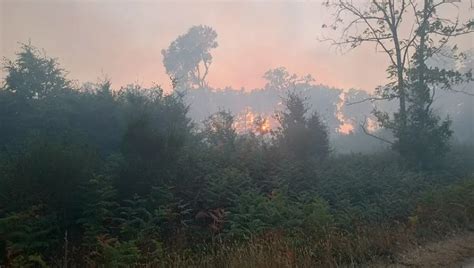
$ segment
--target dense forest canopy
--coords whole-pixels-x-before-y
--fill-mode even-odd
[[[284,67],[271,68],[263,74],[266,86],[250,90],[213,88],[206,79],[212,71],[213,51],[218,45],[218,34],[210,25],[193,26],[161,51],[164,65],[173,87],[173,92],[165,92],[161,86],[146,87],[136,84],[115,88],[109,78],[86,84],[71,80],[59,61],[29,43],[21,44],[15,57],[3,59],[2,65],[5,75],[0,87],[0,264],[8,267],[87,266],[127,267],[132,266],[274,267],[360,265],[381,261],[394,263],[403,247],[471,230],[474,223],[474,127],[472,63],[472,52],[459,52],[455,44],[434,35],[452,37],[472,32],[472,22],[453,26],[435,12],[444,4],[429,0],[418,3],[402,0],[372,1],[366,11],[348,1],[327,1],[326,6],[355,15],[354,21],[342,21],[336,16],[333,31],[345,23],[344,32],[359,22],[369,28],[356,37],[345,32],[335,45],[348,45],[355,49],[365,42],[377,42],[393,61],[386,69],[391,81],[370,94],[360,89],[343,90],[318,83],[318,77],[294,74]],[[414,16],[412,36],[406,40],[398,40],[398,26],[403,16]]]

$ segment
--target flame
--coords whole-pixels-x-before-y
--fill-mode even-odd
[[[272,117],[268,115],[260,114],[260,115],[253,112],[251,107],[246,107],[243,112],[237,114],[234,120],[234,127],[239,134],[247,133],[251,132],[259,134],[264,135],[270,132],[272,128]]]
[[[234,128],[236,129],[237,133],[242,134],[251,132],[262,135],[268,134],[274,126],[279,125],[275,118],[270,115],[264,114],[257,114],[253,112],[251,107],[247,106],[245,109],[234,118]],[[336,132],[344,135],[348,135],[354,132],[355,128],[352,121],[344,115],[342,109],[345,102],[345,92],[342,92],[339,96],[339,101],[336,105],[336,117],[340,123],[338,127],[336,128]],[[368,123],[367,129],[372,132],[377,130],[378,126],[376,122],[369,118],[367,123]],[[282,101],[277,104],[282,106]]]
[[[350,121],[349,119],[345,117],[344,113],[342,112],[342,108],[345,102],[345,92],[342,92],[339,96],[339,101],[336,106],[336,117],[340,123],[340,124],[336,129],[337,132],[344,135],[348,135],[354,132],[354,126]]]
[[[348,135],[354,132],[354,126],[350,123],[343,123],[337,128],[337,132],[344,135]]]
[[[256,118],[255,125],[255,132],[261,135],[263,135],[268,134],[271,130],[271,126],[270,119],[272,118],[259,116]]]
[[[368,132],[372,133],[377,131],[380,127],[376,120],[375,120],[371,118],[367,118],[366,123],[366,128]]]

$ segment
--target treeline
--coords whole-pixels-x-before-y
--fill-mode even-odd
[[[372,8],[354,6],[349,3],[340,3],[329,1],[323,4],[331,6],[342,13],[346,13],[356,21],[364,21],[361,15],[371,13],[378,14],[369,18],[365,33],[360,34],[351,22],[342,34],[348,34],[351,38],[343,38],[338,42],[334,39],[328,39],[341,49],[347,46],[355,48],[365,42],[374,42],[385,48],[384,52],[390,63],[387,69],[389,83],[377,87],[371,94],[359,89],[342,90],[315,83],[315,79],[309,74],[302,76],[292,73],[284,67],[279,67],[268,70],[262,75],[266,82],[263,87],[250,90],[230,88],[215,88],[205,80],[211,69],[213,59],[212,50],[218,47],[217,33],[212,27],[205,25],[194,26],[171,42],[167,49],[162,50],[163,62],[166,72],[170,77],[175,90],[185,92],[184,102],[190,105],[189,117],[198,122],[205,120],[209,115],[218,111],[224,107],[236,115],[238,125],[250,113],[256,113],[270,121],[276,109],[281,108],[281,99],[289,89],[301,92],[307,97],[308,107],[317,111],[326,125],[332,138],[331,145],[336,153],[362,152],[366,153],[379,152],[387,148],[389,143],[369,137],[363,129],[371,125],[371,133],[386,140],[395,142],[401,138],[403,144],[410,141],[402,137],[407,134],[404,126],[411,120],[408,113],[413,113],[417,104],[424,109],[418,109],[416,117],[425,109],[425,119],[430,118],[433,127],[445,120],[454,133],[444,132],[446,138],[458,144],[473,143],[473,98],[468,97],[473,84],[471,71],[473,50],[462,52],[454,45],[446,43],[452,37],[470,33],[470,24],[451,24],[449,19],[443,20],[433,15],[439,6],[430,1],[412,10],[420,10],[411,15],[405,8],[396,8],[387,4],[382,6],[372,3]],[[384,16],[392,12],[394,17],[410,16],[419,17],[414,24],[406,26],[416,29],[417,34],[403,39],[399,29],[399,24],[395,27],[388,26],[393,23]],[[434,130],[429,133],[413,133],[416,138],[435,135],[426,139],[432,141],[443,133],[442,129]],[[336,30],[343,21],[336,20],[330,29]],[[379,24],[371,25],[378,16],[385,18]],[[404,58],[402,62],[395,63],[395,57]],[[396,45],[399,41],[406,44],[401,47]],[[410,5],[403,0],[401,6]],[[428,130],[427,126],[417,126],[423,129]],[[394,119],[395,114],[404,115]],[[360,8],[368,10],[354,12]],[[407,147],[414,147],[419,143],[415,143]],[[354,68],[363,66],[362,62]],[[419,25],[424,20],[427,24]],[[443,38],[435,38],[439,34]],[[384,35],[381,39],[378,35]]]
[[[144,88],[135,85],[113,90],[109,81],[79,87],[68,79],[56,61],[46,56],[30,45],[24,45],[14,60],[4,62],[6,77],[0,93],[0,242],[1,264],[9,266],[124,266],[143,265],[166,266],[201,265],[259,266],[264,265],[333,265],[341,263],[360,263],[380,257],[389,257],[402,245],[408,241],[465,228],[474,222],[473,149],[455,150],[430,170],[416,169],[395,153],[387,152],[375,155],[333,156],[327,127],[317,112],[310,111],[300,91],[288,91],[282,100],[284,108],[276,112],[279,127],[269,132],[258,119],[254,130],[244,134],[236,133],[233,114],[222,110],[208,117],[199,128],[188,117],[188,108],[180,94],[165,95],[160,87]]]
[[[314,83],[312,80],[304,80],[296,75],[292,75],[283,66],[268,71],[265,75],[266,83],[264,87],[250,90],[243,89],[227,88],[215,89],[210,86],[189,90],[184,98],[184,102],[190,106],[189,117],[195,121],[200,122],[213,113],[224,107],[238,117],[249,111],[255,114],[272,117],[277,109],[281,108],[280,102],[290,84],[293,90],[301,92],[308,98],[307,102],[310,109],[317,110],[328,129],[331,139],[331,144],[335,153],[365,153],[380,152],[387,148],[386,144],[366,135],[361,128],[360,125],[368,121],[376,123],[376,119],[371,113],[375,108],[392,113],[396,111],[396,102],[386,100],[370,101],[378,97],[363,90],[357,89],[344,90]],[[437,113],[442,117],[449,116],[452,122],[453,135],[452,142],[456,144],[473,144],[474,130],[471,123],[474,119],[474,98],[459,91],[472,87],[472,82],[458,86],[454,86],[457,91],[437,91],[437,98],[433,106]],[[431,64],[435,66],[443,64],[448,66],[449,70],[466,70],[469,63],[456,69],[449,57],[449,64],[439,59],[433,60]],[[381,136],[392,137],[384,129],[378,128],[371,130]],[[352,125],[351,129],[344,133],[340,133],[340,126],[345,123]],[[343,122],[339,116],[343,116]]]

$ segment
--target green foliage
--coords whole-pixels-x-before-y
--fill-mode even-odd
[[[164,212],[160,208],[152,210],[148,209],[147,200],[139,197],[140,196],[135,196],[129,200],[125,200],[123,205],[119,209],[119,216],[114,220],[118,221],[119,235],[122,241],[132,242],[138,250],[140,258],[145,262],[149,262],[158,260],[162,254],[162,242],[160,242],[160,227],[164,217]]]
[[[47,214],[44,207],[38,206],[33,206],[25,210],[14,212],[7,214],[0,219],[0,237],[5,241],[6,251],[7,255],[11,257],[12,265],[24,266],[22,265],[31,265],[36,262],[40,264],[44,263],[43,259],[52,255],[60,243],[60,233],[58,229],[58,220],[56,214]]]
[[[81,225],[84,230],[83,233],[83,245],[90,250],[95,249],[99,243],[99,236],[110,233],[109,228],[113,223],[114,211],[118,206],[116,199],[116,191],[113,187],[111,180],[104,176],[95,176],[83,185],[81,195],[82,211],[81,216],[76,222]]]
[[[428,187],[430,179],[414,172],[404,170],[396,161],[396,157],[390,154],[378,154],[370,156],[359,155],[343,156],[327,163],[318,173],[319,181],[317,191],[331,206],[337,215],[338,222],[344,226],[354,228],[354,223],[372,222],[380,223],[389,219],[399,219],[407,216],[413,208],[414,199],[419,192]]]
[[[78,200],[80,185],[86,180],[92,176],[92,173],[100,162],[96,154],[92,151],[74,144],[65,145],[55,142],[46,142],[41,139],[31,140],[27,150],[14,157],[9,171],[1,182],[2,186],[2,197],[5,200],[17,200],[11,208],[14,209],[26,209],[33,205],[40,204],[44,205],[49,209],[57,213],[62,222],[61,226],[64,227],[72,223],[78,212],[79,207]],[[44,189],[39,192],[38,189]]]
[[[100,241],[101,251],[101,256],[98,263],[103,265],[107,267],[129,267],[138,264],[140,253],[138,249],[135,245],[133,241],[124,242],[122,243],[112,239]]]
[[[234,168],[224,168],[206,176],[206,184],[202,202],[205,202],[208,208],[227,208],[233,206],[237,203],[237,199],[239,195],[251,189],[251,184],[250,177],[246,174]]]
[[[450,71],[436,67],[427,67],[426,60],[433,56],[429,49],[422,45],[420,45],[413,56],[412,61],[413,67],[407,70],[407,108],[404,120],[401,120],[400,115],[397,115],[394,122],[388,123],[389,127],[394,130],[394,134],[398,139],[392,146],[399,151],[409,164],[416,167],[427,169],[440,166],[439,165],[450,148],[450,139],[453,133],[451,129],[451,120],[448,118],[442,121],[438,115],[434,112],[432,106],[434,101],[435,93],[438,88],[445,89],[451,89],[454,85],[470,81],[471,77],[471,73],[463,74],[457,71]],[[419,34],[428,35],[422,32],[427,29],[421,28]]]
[[[317,113],[310,114],[304,99],[296,93],[289,93],[285,101],[286,109],[277,115],[281,127],[269,135],[261,129],[243,134],[236,132],[233,114],[222,110],[204,121],[204,129],[198,130],[188,117],[188,108],[179,94],[166,95],[160,87],[145,88],[133,85],[114,91],[109,81],[86,85],[80,90],[70,89],[62,71],[57,68],[55,61],[38,55],[32,47],[26,46],[16,62],[8,62],[6,87],[0,91],[1,146],[0,151],[0,242],[1,266],[30,266],[63,265],[120,267],[168,265],[218,264],[222,266],[237,255],[253,253],[263,256],[280,256],[274,264],[292,266],[304,259],[304,267],[319,264],[337,265],[341,262],[362,262],[374,255],[388,255],[403,227],[414,222],[424,231],[448,231],[455,228],[467,228],[472,222],[472,181],[454,186],[461,178],[471,178],[473,153],[467,148],[450,152],[450,161],[444,162],[437,172],[407,170],[397,156],[389,153],[335,156],[330,154],[327,128]],[[412,139],[424,135],[412,146],[430,146],[428,154],[443,154],[445,139],[434,143],[434,136],[439,136],[439,120],[428,113],[413,110],[413,129],[418,128]],[[277,69],[265,75],[270,81],[268,87],[297,85],[303,87],[309,82],[288,74],[285,69]],[[424,161],[432,158],[413,153],[413,159]],[[266,262],[237,260],[241,264],[261,264]],[[28,67],[35,70],[31,77],[25,73]],[[378,231],[378,237],[370,238],[372,229]]]
[[[116,182],[120,194],[128,198],[135,194],[144,194],[149,193],[150,185],[156,185],[167,182],[174,177],[177,168],[176,164],[179,158],[181,151],[189,137],[191,128],[190,121],[186,116],[187,108],[182,102],[179,96],[173,95],[164,95],[161,88],[154,88],[146,90],[138,87],[132,87],[120,92],[119,102],[127,112],[128,118],[128,125],[123,134],[121,150],[125,161],[119,169]]]
[[[374,108],[374,114],[381,126],[392,131],[394,138],[393,142],[377,137],[391,144],[393,149],[401,155],[407,164],[413,168],[424,169],[437,168],[449,149],[449,139],[452,134],[449,120],[440,121],[439,116],[434,113],[432,105],[435,99],[435,94],[441,90],[450,90],[455,85],[465,82],[472,82],[472,69],[465,73],[455,70],[450,70],[444,66],[432,67],[428,65],[428,61],[438,56],[449,57],[454,60],[454,64],[463,57],[458,51],[457,44],[453,45],[449,54],[445,52],[450,45],[449,40],[453,37],[472,33],[472,22],[470,18],[464,19],[458,16],[454,19],[442,14],[444,9],[448,9],[449,3],[426,0],[417,5],[405,0],[380,3],[374,2],[360,5],[347,0],[334,1],[328,0],[323,3],[328,7],[335,8],[335,20],[330,28],[334,30],[341,29],[341,40],[327,39],[335,45],[356,48],[365,43],[374,43],[377,47],[381,47],[383,52],[390,63],[386,70],[389,83],[376,89],[375,97],[368,99],[377,100],[398,100],[398,107],[391,117],[388,111],[381,111]],[[406,9],[411,5],[414,9]],[[341,14],[346,18],[341,20]],[[409,28],[413,31],[404,31]]]
[[[424,194],[417,207],[414,218],[417,224],[425,228],[420,229],[424,231],[429,230],[439,233],[437,234],[443,234],[453,230],[466,228],[467,227],[472,228],[474,223],[474,179],[472,178],[465,181],[439,189],[430,191]]]
[[[329,154],[329,141],[327,128],[321,120],[316,112],[307,117],[309,109],[305,101],[301,96],[294,92],[289,92],[287,96],[284,100],[286,110],[279,113],[277,116],[280,126],[275,133],[276,142],[284,152],[296,160],[305,160],[310,158],[321,159],[327,158]]]
[[[12,261],[12,267],[40,267],[44,268],[49,267],[42,257],[38,255],[31,255],[27,257],[20,256],[16,258]]]
[[[217,34],[211,27],[203,25],[191,27],[186,34],[180,36],[170,44],[169,48],[161,52],[163,56],[163,63],[166,69],[167,74],[174,79],[176,79],[180,88],[195,87],[195,86],[203,88],[206,84],[205,80],[210,66],[212,62],[212,57],[210,50],[215,48],[219,45],[216,40]]]
[[[17,58],[15,61],[5,60],[3,69],[6,73],[4,89],[14,93],[22,98],[31,99],[41,99],[51,95],[52,97],[62,91],[70,89],[71,82],[66,79],[64,70],[58,67],[58,64],[56,60],[41,54],[39,50],[30,44],[22,44],[21,50],[17,54]]]
[[[228,152],[234,149],[237,135],[236,131],[233,125],[234,123],[234,118],[230,112],[224,111],[222,110],[210,116],[204,123],[204,129],[203,134],[206,141],[213,147],[220,151]]]
[[[231,209],[229,217],[229,225],[228,235],[236,237],[243,237],[248,239],[253,236],[261,234],[266,231],[275,230],[290,230],[289,235],[293,232],[301,237],[321,234],[323,230],[332,223],[332,217],[329,212],[327,204],[319,198],[313,198],[305,200],[294,200],[280,193],[276,193],[266,196],[251,191],[242,194],[239,198],[236,207]]]

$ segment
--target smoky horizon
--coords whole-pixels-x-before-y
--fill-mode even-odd
[[[0,257],[0,267],[264,267],[474,267],[474,25],[472,0],[155,0],[0,0]]]

